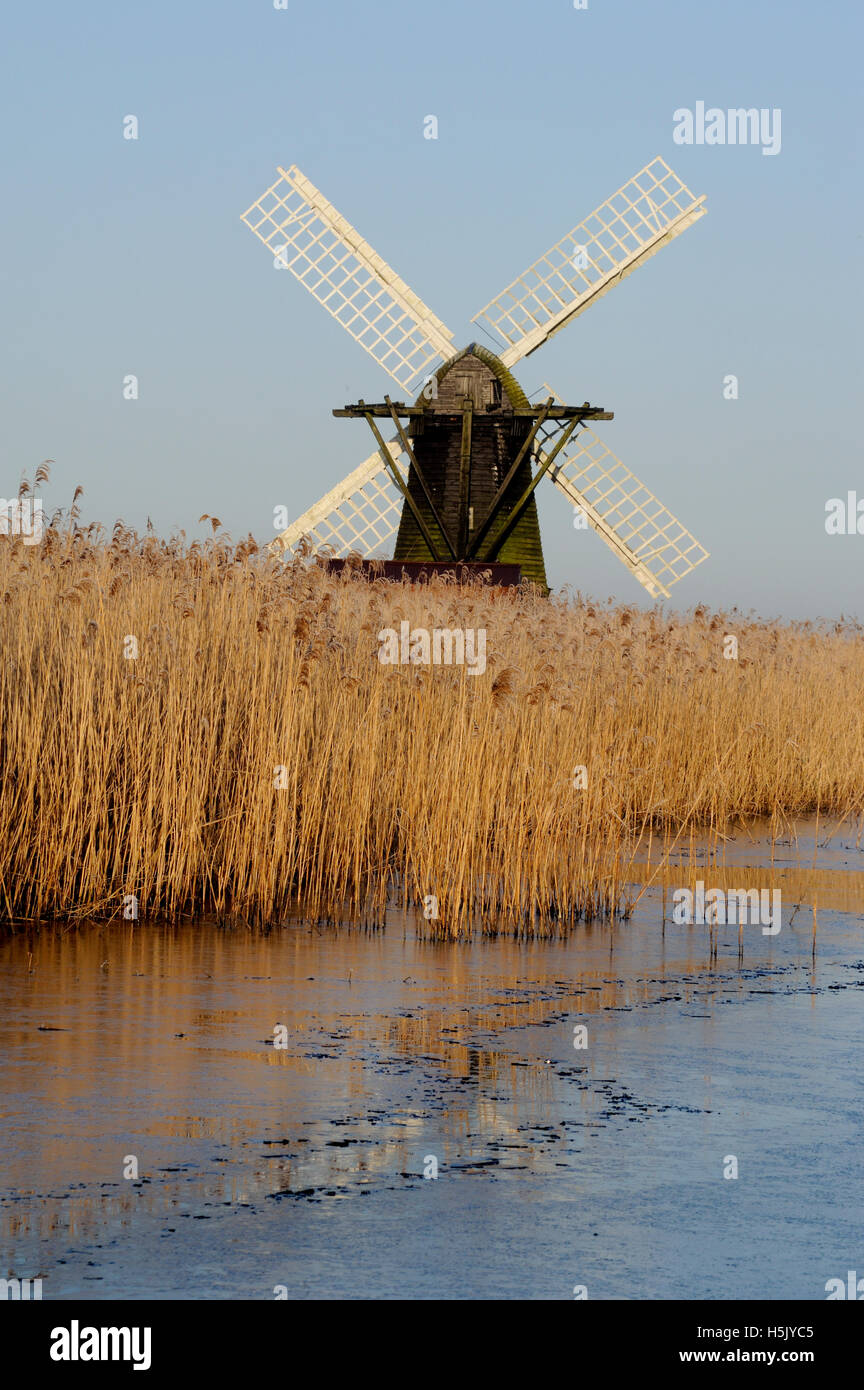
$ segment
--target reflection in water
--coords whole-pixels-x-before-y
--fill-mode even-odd
[[[542,1240],[536,1233],[550,1202],[574,1225],[567,1245],[587,1241],[621,1188],[629,1221],[636,1221],[659,1180],[645,1155],[665,1174],[690,1155],[677,1192],[661,1199],[680,1214],[685,1189],[697,1223],[717,1211],[715,1186],[693,1197],[718,1149],[769,1150],[816,1119],[814,1105],[848,1118],[843,1086],[824,1070],[849,1054],[846,998],[864,981],[860,961],[864,884],[854,840],[775,847],[774,865],[754,867],[763,848],[751,832],[725,847],[726,864],[704,864],[697,848],[688,865],[660,870],[627,923],[581,926],[566,939],[436,942],[404,930],[402,916],[383,932],[292,927],[260,935],[203,922],[174,928],[150,924],[18,932],[0,942],[0,1018],[4,1063],[0,1258],[15,1277],[43,1275],[47,1296],[267,1296],[265,1268],[273,1241],[285,1261],[285,1203],[291,1207],[290,1230],[310,1247],[296,1265],[296,1291],[333,1291],[335,1275],[320,1258],[334,1243],[300,1207],[347,1212],[336,1243],[359,1241],[370,1222],[404,1221],[400,1204],[416,1188],[436,1203],[435,1227],[454,1243],[483,1211],[479,1245],[503,1224],[565,1280],[557,1215]],[[708,930],[670,924],[669,892],[701,876],[709,887],[781,887],[784,928],[776,940],[746,928],[740,956],[738,928]],[[405,1270],[376,1245],[368,1260],[384,1297],[404,1286]],[[632,1233],[607,1254],[610,1270],[635,1258],[641,1238]],[[230,1249],[232,1262],[254,1254],[255,1272],[219,1283]],[[427,1154],[436,1156],[441,1174],[434,1198],[422,1175]],[[463,1294],[483,1295],[468,1259],[462,1259]],[[804,1196],[787,1152],[790,1205]],[[574,1049],[573,1028],[588,1026],[589,1048]],[[135,1157],[140,1177],[124,1179],[124,1165]],[[646,865],[633,874],[643,885],[654,871]],[[816,954],[812,906],[819,902]],[[716,1296],[748,1296],[739,1286]],[[241,1235],[228,1225],[246,1215]]]

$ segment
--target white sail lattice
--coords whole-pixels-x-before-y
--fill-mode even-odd
[[[542,256],[471,320],[485,326],[508,345],[499,357],[508,368],[538,348],[598,298],[706,213],[705,197],[696,198],[660,156],[653,160]]]
[[[380,453],[375,452],[273,541],[270,546],[271,551],[292,553],[303,537],[307,538],[314,552],[327,547],[334,556],[340,557],[354,551],[366,558],[375,557],[385,558],[381,552],[398,529],[403,503],[403,496],[382,461]],[[401,455],[401,444],[392,440],[387,447],[403,479],[407,482],[408,468]]]
[[[547,475],[572,504],[583,511],[590,525],[597,531],[652,597],[669,597],[669,588],[707,559],[709,553],[677,519],[587,425],[560,452]],[[538,432],[541,442],[537,457],[542,461],[559,428],[543,426]],[[546,383],[541,394],[561,399]]]
[[[275,268],[289,270],[346,330],[403,388],[418,388],[430,372],[453,354],[453,335],[295,165],[288,170],[279,169],[279,178],[241,217],[272,254]]]

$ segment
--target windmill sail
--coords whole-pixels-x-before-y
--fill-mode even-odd
[[[562,452],[547,474],[569,501],[581,509],[589,522],[652,597],[669,597],[669,588],[707,559],[709,553],[587,425]],[[556,431],[543,426],[541,432],[548,447]],[[548,384],[544,384],[543,395],[556,395]],[[542,445],[537,454],[542,461],[545,452]]]
[[[269,547],[273,551],[291,552],[305,535],[315,551],[327,546],[335,556],[344,556],[355,550],[365,558],[381,554],[382,549],[399,528],[403,499],[382,460],[381,454],[376,451],[274,540]],[[403,461],[400,442],[392,440],[387,446],[403,478],[407,479],[407,463]]]
[[[241,217],[272,254],[275,267],[288,269],[368,353],[404,388],[418,387],[430,372],[453,353],[453,335],[295,165],[286,171],[279,168],[279,178]]]
[[[277,267],[288,269],[391,376],[412,394],[443,365],[479,351],[474,343],[460,355],[453,352],[453,335],[294,165],[290,167],[242,216],[271,254]],[[651,162],[475,316],[508,344],[495,360],[502,372],[535,350],[597,298],[703,215],[705,197],[696,198],[660,157]],[[569,501],[583,510],[589,522],[653,597],[668,596],[670,587],[708,557],[708,552],[588,427],[584,427],[551,461],[547,474]],[[384,444],[406,489],[403,494],[378,450],[273,541],[270,549],[290,553],[305,535],[314,549],[326,548],[339,557],[355,551],[368,558],[379,556],[400,527],[406,495],[410,504],[411,461],[402,451],[401,438]],[[471,438],[501,405],[501,397],[469,402],[468,383],[460,377],[459,524],[471,532],[471,486]],[[536,457],[544,462],[553,450],[556,427],[550,419],[540,427]],[[534,478],[515,509],[528,506]],[[477,406],[477,428],[471,423]]]
[[[659,156],[646,166],[540,258],[472,319],[508,344],[499,358],[509,368],[539,347],[628,274],[705,214],[705,196],[696,198]]]

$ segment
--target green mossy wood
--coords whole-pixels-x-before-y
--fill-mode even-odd
[[[473,342],[437,369],[434,390],[429,383],[415,403],[425,409],[422,419],[412,418],[413,451],[443,525],[452,538],[461,537],[469,547],[532,426],[531,418],[513,416],[514,409],[530,407],[527,398],[512,373],[487,349]],[[532,480],[531,451],[527,451],[498,508],[498,513],[474,558],[521,565],[523,578],[548,590],[535,497],[531,497],[512,529],[500,544],[495,541],[513,508]],[[425,561],[434,559],[411,507],[404,506],[393,555],[396,561]],[[413,465],[409,470],[408,489],[443,559],[448,555],[447,544],[430,509]],[[454,425],[453,414],[462,410],[466,397],[472,403],[467,474],[463,467],[465,430],[461,421]]]

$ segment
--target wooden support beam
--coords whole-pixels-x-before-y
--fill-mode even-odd
[[[401,476],[399,471],[377,427],[371,414],[367,414],[366,419],[376,439],[381,457],[385,466],[411,509],[423,536],[429,548],[432,560],[443,559],[439,555],[434,541],[423,517]]]
[[[535,419],[542,411],[547,419],[568,419],[576,417],[587,419],[612,420],[615,414],[586,404],[579,406],[553,406],[547,410],[546,406],[512,407],[492,407],[479,412],[483,417],[505,420],[512,418]],[[438,409],[432,410],[428,407],[407,406],[399,403],[367,404],[361,402],[357,405],[334,409],[331,414],[337,418],[365,418],[370,414],[377,417],[391,416],[394,410],[399,417],[409,419],[420,417],[428,417],[438,419],[459,418],[463,412],[458,409]]]
[[[468,534],[468,509],[470,493],[471,445],[473,410],[473,401],[467,395],[463,400],[462,428],[460,458],[458,528],[457,544],[459,556],[463,558],[466,554]]]
[[[410,407],[398,402],[389,404],[389,396],[384,404],[368,404],[361,402],[357,405],[350,405],[332,410],[332,415],[337,418],[356,418],[371,416],[386,417],[392,414],[394,410],[399,417],[408,418],[421,417],[426,414],[425,408],[415,407]]]
[[[402,447],[408,457],[409,462],[420,485],[433,518],[440,531],[453,559],[457,559],[457,553],[446,527],[436,507],[422,471],[418,463],[407,435],[404,430],[395,407],[387,395],[384,400],[390,408],[390,413],[397,430]]]
[[[466,558],[471,558],[479,549],[496,515],[498,509],[524,458],[531,448],[537,433],[546,418],[554,400],[554,396],[550,396],[539,414],[494,498],[483,521],[469,545]]]
[[[540,481],[551,466],[558,454],[570,438],[579,423],[579,419],[572,419],[567,425],[551,453],[546,456],[530,484],[524,491],[507,518],[504,526],[486,547],[486,553],[477,558],[491,560],[509,535],[518,520]]]

